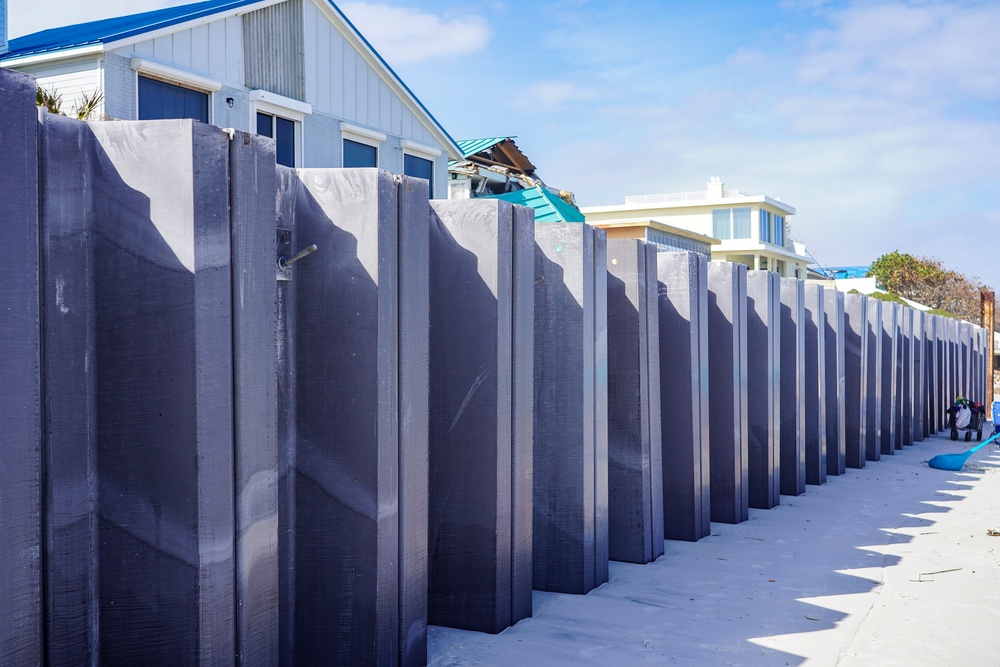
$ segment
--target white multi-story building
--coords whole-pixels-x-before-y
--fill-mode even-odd
[[[656,244],[656,227],[686,230],[704,239],[711,246],[711,259],[742,263],[753,269],[771,270],[787,277],[805,278],[808,264],[812,261],[803,245],[790,239],[788,218],[796,213],[794,208],[776,199],[763,195],[751,195],[738,190],[726,190],[722,180],[714,176],[704,191],[626,197],[624,205],[582,207],[587,223],[621,230],[631,225],[645,230],[642,237]]]
[[[326,0],[210,0],[187,5],[48,30],[10,40],[4,53],[0,36],[0,66],[35,75],[41,87],[62,95],[64,111],[70,111],[97,90],[105,96],[95,116],[128,120],[192,118],[217,125],[255,132],[275,138],[278,163],[296,167],[374,167],[430,179],[433,197],[446,198],[448,161],[463,157],[456,143],[333,2]],[[0,11],[0,27],[5,25],[4,11]]]

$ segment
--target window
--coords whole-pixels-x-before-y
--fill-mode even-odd
[[[258,111],[256,115],[256,130],[257,134],[274,139],[276,147],[276,163],[288,167],[296,167],[296,149],[295,122],[286,118]]]
[[[221,82],[187,71],[142,58],[135,57],[130,59],[130,67],[136,74],[136,86],[137,92],[136,117],[141,120],[168,119],[195,119],[206,123],[211,122],[210,94],[222,90]]]
[[[722,240],[727,240],[731,238],[731,209],[715,209],[713,212],[713,237]]]
[[[785,245],[785,230],[784,228],[785,220],[784,216],[775,215],[773,218],[774,224],[774,237],[773,244],[784,248]]]
[[[431,160],[404,153],[404,174],[406,175],[425,179],[429,181],[429,190],[433,199],[433,170],[434,164]]]
[[[387,140],[387,135],[378,131],[344,122],[340,123],[343,140],[343,168],[362,168],[379,166],[379,146]]]
[[[733,208],[733,230],[732,237],[735,239],[749,239],[751,236],[751,210],[749,207]]]
[[[209,123],[209,94],[204,92],[140,75],[138,81],[138,120],[173,119],[194,119]]]
[[[310,104],[263,90],[249,91],[249,96],[251,114],[250,121],[258,134],[275,140],[276,163],[291,168],[302,166],[304,153],[303,144],[303,120],[313,112]]]
[[[731,209],[713,209],[713,236],[721,240],[736,239],[746,239],[751,237],[750,231],[751,221],[751,210],[748,206]]]
[[[348,168],[377,167],[377,147],[375,146],[345,138],[343,141],[343,167]]]
[[[444,154],[438,147],[419,143],[406,139],[401,139],[400,144],[403,154],[403,171],[405,175],[426,179],[429,183],[429,196],[434,199],[434,180],[435,160]]]
[[[771,234],[772,216],[771,212],[761,209],[759,211],[759,223],[760,227],[759,232],[760,242],[765,243],[771,243]]]

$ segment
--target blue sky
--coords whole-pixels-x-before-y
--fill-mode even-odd
[[[342,2],[338,4],[455,138],[513,135],[548,184],[575,192],[580,205],[619,203],[626,195],[701,190],[712,175],[722,177],[728,187],[779,198],[797,208],[792,231],[824,266],[863,264],[892,249],[939,258],[950,267],[1000,287],[1000,175],[1000,3],[993,0],[800,0],[556,1],[467,3],[439,0],[386,0],[382,2]],[[182,3],[147,0],[77,3],[49,0],[41,13],[28,0],[9,0],[12,36],[52,26],[52,15],[67,23]]]

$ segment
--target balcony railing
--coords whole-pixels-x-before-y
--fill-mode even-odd
[[[641,206],[647,206],[688,201],[702,201],[708,199],[708,193],[705,191],[672,193],[651,195],[645,195],[627,196],[625,200],[626,205]],[[724,198],[746,198],[754,196],[737,189],[732,189],[724,191]]]

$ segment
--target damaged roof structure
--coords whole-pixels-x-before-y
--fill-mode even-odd
[[[538,222],[585,222],[584,217],[575,204],[573,193],[547,186],[537,174],[535,166],[516,144],[513,137],[495,137],[467,140],[460,140],[456,142],[463,154],[463,159],[449,162],[449,199],[476,198],[497,198],[534,208]]]

